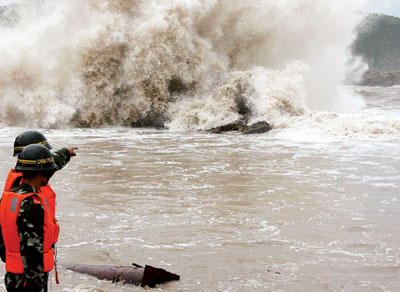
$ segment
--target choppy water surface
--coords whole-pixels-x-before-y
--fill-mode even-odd
[[[60,263],[110,264],[114,265],[149,264],[181,275],[182,280],[157,287],[163,291],[400,291],[400,155],[399,138],[373,139],[338,139],[328,142],[295,142],[282,138],[274,132],[250,136],[235,134],[218,135],[201,132],[180,133],[142,129],[110,128],[106,129],[82,129],[44,130],[46,135],[55,148],[70,145],[79,146],[79,154],[67,167],[52,178],[52,184],[58,195],[57,211],[62,230],[58,251]],[[61,285],[52,287],[53,291],[142,291],[142,288],[109,283],[59,268]],[[25,129],[17,128],[5,128],[0,131],[1,175],[4,179],[16,160],[11,157],[13,138]],[[385,103],[369,100],[370,111],[385,111]],[[392,100],[391,111],[397,111]]]

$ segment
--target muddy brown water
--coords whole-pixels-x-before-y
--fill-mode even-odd
[[[107,129],[81,129],[43,130],[56,149],[66,145],[79,146],[78,154],[65,169],[55,174],[51,183],[57,194],[57,213],[61,226],[61,234],[58,246],[58,259],[60,263],[108,264],[112,265],[149,264],[181,275],[181,280],[160,286],[154,290],[171,291],[400,291],[400,196],[400,149],[398,140],[360,142],[354,141],[342,141],[325,143],[292,143],[266,135],[245,136],[237,134],[216,135],[198,132],[184,133],[138,129],[111,128]],[[110,283],[59,268],[60,285],[56,286],[53,280],[49,291],[143,291],[140,287]],[[0,131],[0,174],[4,179],[16,160],[11,155],[13,138],[24,129],[16,128],[5,128]],[[4,274],[4,265],[0,265],[0,273]]]

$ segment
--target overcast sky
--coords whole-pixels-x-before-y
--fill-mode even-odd
[[[14,0],[0,0],[0,5],[9,4],[7,3],[17,2]]]
[[[399,17],[400,17],[400,0],[369,0],[367,4],[365,6],[363,10],[366,12],[372,12],[385,14],[389,15],[393,15]]]
[[[365,0],[368,2],[362,10],[365,12],[370,12],[386,14],[395,16],[400,17],[400,0]],[[0,5],[9,4],[7,3],[17,2],[17,0],[0,0]],[[336,1],[334,0],[325,0],[328,1]]]

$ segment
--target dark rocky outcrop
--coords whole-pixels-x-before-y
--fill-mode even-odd
[[[399,35],[400,27],[400,18],[379,14],[368,14],[357,28],[357,37],[352,46],[353,55],[357,56],[361,56],[364,61],[368,64],[369,70],[364,74],[362,80],[356,85],[367,86],[379,86],[388,87],[400,84],[400,39]]]
[[[209,132],[214,133],[219,133],[232,131],[236,131],[243,132],[244,130],[247,126],[245,121],[243,120],[238,120],[238,121],[221,126],[210,129]]]
[[[358,85],[365,86],[374,86],[391,87],[396,85],[400,85],[400,71],[395,72],[381,71],[373,70],[369,70],[363,75],[363,79],[362,80]]]
[[[208,130],[212,133],[219,133],[232,131],[236,131],[240,132],[244,134],[258,134],[267,132],[271,130],[272,130],[272,126],[267,122],[263,121],[259,122],[249,125],[247,125],[247,122],[243,119],[242,119],[232,123],[214,128]]]
[[[267,132],[273,129],[272,128],[272,127],[268,122],[262,121],[250,125],[245,128],[242,132],[244,133],[242,134],[259,134]]]
[[[352,47],[354,55],[361,56],[368,65],[370,69],[374,70],[391,72],[400,71],[400,39],[399,35],[400,27],[400,18],[379,14],[368,14],[357,28],[357,37],[354,42]]]

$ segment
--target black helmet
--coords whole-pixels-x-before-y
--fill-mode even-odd
[[[13,156],[15,156],[19,154],[25,146],[32,144],[40,144],[45,146],[49,149],[52,149],[52,147],[48,142],[45,136],[41,133],[35,130],[30,130],[24,132],[16,137],[14,144],[14,152]]]
[[[32,171],[36,172],[49,171],[53,171],[57,170],[57,166],[54,162],[53,156],[49,149],[42,145],[38,144],[32,144],[25,147],[24,148],[19,155],[16,166],[16,170],[21,171]]]

